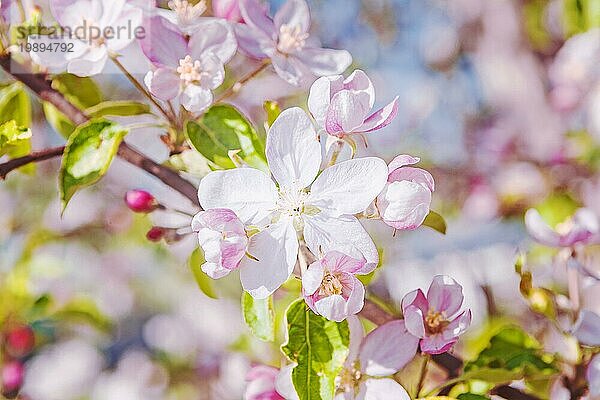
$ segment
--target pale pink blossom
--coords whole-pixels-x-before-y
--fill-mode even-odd
[[[346,79],[341,75],[322,77],[316,80],[310,90],[308,101],[308,107],[316,121],[319,128],[331,135],[341,138],[350,134],[359,134],[366,133],[381,129],[390,124],[398,112],[398,97],[384,107],[374,112],[371,111],[375,103],[375,94],[373,84],[366,74],[360,70],[356,70]]]
[[[146,21],[147,31],[151,34],[140,41],[143,52],[153,64],[155,68],[146,75],[145,83],[151,93],[158,98],[165,101],[178,99],[182,106],[192,112],[201,112],[207,109],[213,102],[213,96],[212,91],[222,84],[225,76],[224,64],[230,60],[236,52],[237,46],[232,30],[226,22],[216,19],[212,19],[202,23],[189,38],[181,32],[177,26],[160,16],[153,16]]]
[[[251,57],[259,59],[270,59],[277,74],[283,79],[293,85],[299,85],[306,77],[340,74],[352,63],[352,56],[345,50],[324,49],[314,43],[309,34],[310,20],[309,8],[305,0],[288,0],[277,12],[272,19],[268,16],[263,5],[256,0],[240,0],[240,9],[244,24],[237,24],[235,29],[239,44],[241,50]]]
[[[579,341],[581,343],[588,346],[600,346],[600,316],[592,311],[588,310],[582,310],[573,328],[573,334]]]
[[[337,250],[333,250],[324,255],[321,259],[311,263],[302,275],[302,285],[303,295],[308,306],[317,314],[321,315],[330,320],[339,322],[358,312],[363,308],[365,291],[363,284],[354,275],[362,270],[366,262],[361,254],[351,256]]]
[[[243,223],[238,218],[233,211],[226,209],[210,209],[212,210],[202,211],[195,215],[191,225],[193,231],[197,233],[200,246],[204,252],[205,262],[201,267],[204,272],[212,278],[217,279],[226,276],[233,270],[238,268],[242,259],[245,255],[248,244],[248,240]]]
[[[533,209],[529,209],[525,215],[525,223],[528,233],[538,242],[544,245],[554,247],[570,247],[579,244],[587,244],[597,241],[600,228],[597,216],[591,210],[582,208],[576,211],[574,215],[558,225],[554,229],[547,224],[537,210]]]
[[[593,357],[588,366],[586,373],[586,377],[588,381],[590,394],[592,396],[600,396],[600,355],[598,354]]]
[[[315,254],[328,251],[342,238],[364,255],[366,262],[361,272],[368,273],[376,268],[379,257],[373,241],[354,215],[363,212],[383,189],[387,175],[387,167],[381,159],[373,157],[359,158],[343,162],[327,168],[318,176],[321,160],[321,147],[315,130],[307,114],[301,108],[290,108],[281,113],[270,129],[267,137],[266,154],[271,173],[278,185],[266,174],[258,169],[244,168],[212,172],[202,179],[199,189],[199,200],[204,209],[225,208],[233,210],[246,226],[261,229],[250,238],[248,251],[255,259],[244,258],[240,266],[240,276],[244,289],[255,297],[263,298],[274,292],[292,274],[299,250],[298,234],[302,235],[310,250]]]
[[[418,163],[421,159],[407,155],[399,155],[388,165],[388,182],[377,198],[376,205],[381,219],[388,225],[400,230],[410,230],[415,229],[421,225],[429,213],[432,199],[432,193],[435,189],[434,179],[430,173],[425,170],[409,166]]]
[[[36,44],[42,48],[55,47],[59,44],[68,45],[70,51],[31,51],[30,56],[34,62],[48,68],[53,71],[65,71],[80,76],[89,76],[99,74],[104,68],[109,56],[123,49],[136,39],[130,28],[135,29],[140,27],[142,20],[142,10],[130,4],[125,0],[99,0],[95,1],[83,0],[50,0],[49,5],[54,17],[61,27],[70,28],[72,35],[66,33],[59,38],[51,35],[31,35],[28,40],[32,45]],[[112,30],[112,35],[106,35],[102,33],[107,29]]]
[[[280,369],[263,365],[258,365],[253,367],[246,376],[246,381],[248,382],[244,396],[244,400],[298,400],[298,396],[293,386],[291,374],[295,365],[291,364]]]
[[[176,25],[185,33],[191,35],[196,29],[202,29],[202,23],[207,21],[210,19],[201,17],[207,9],[206,2],[202,0],[194,4],[186,0],[169,0],[167,4],[170,10],[165,10],[159,9],[160,14]]]
[[[212,4],[213,14],[216,17],[223,18],[231,22],[243,22],[243,20],[240,9],[240,0],[212,0]]]
[[[422,352],[429,354],[439,354],[448,351],[457,341],[460,335],[464,333],[471,323],[471,311],[467,310],[459,313],[463,300],[462,286],[448,276],[439,275],[434,277],[426,296],[421,289],[410,292],[403,298],[402,305],[403,313],[408,331],[420,339],[420,347]]]
[[[418,339],[407,331],[404,321],[400,320],[392,321],[380,326],[371,332],[365,337],[363,328],[358,318],[353,316],[348,318],[350,330],[350,345],[349,354],[340,375],[339,384],[340,393],[336,396],[335,400],[358,400],[379,399],[410,400],[410,396],[402,386],[391,377],[400,370],[414,358],[418,345]]]

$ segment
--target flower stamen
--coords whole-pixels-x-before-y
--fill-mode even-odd
[[[194,5],[185,0],[172,0],[168,2],[168,7],[175,12],[178,20],[181,24],[185,25],[189,24],[193,22],[203,14],[207,10],[206,2],[203,0]]]
[[[199,60],[193,60],[190,55],[185,55],[187,56],[179,61],[179,65],[176,70],[179,75],[181,80],[186,86],[192,84],[196,84],[200,82],[202,75],[202,66]]]
[[[277,48],[281,53],[286,54],[290,54],[298,51],[303,49],[306,44],[306,40],[310,34],[302,32],[301,26],[297,25],[293,26],[285,24],[280,27],[279,38]]]
[[[445,315],[445,313],[436,311],[432,309],[427,313],[425,320],[426,329],[428,333],[433,334],[441,333],[446,327],[449,323]]]

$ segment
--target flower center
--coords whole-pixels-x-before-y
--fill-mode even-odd
[[[290,54],[300,50],[304,47],[306,43],[306,39],[309,37],[308,33],[303,33],[299,25],[292,26],[285,24],[280,27],[279,38],[277,49],[282,53],[286,54]]]
[[[339,376],[339,383],[336,385],[344,392],[355,392],[359,385],[360,381],[362,377],[362,374],[356,363],[349,368],[344,368]]]
[[[172,0],[168,2],[168,7],[175,12],[178,20],[180,24],[185,25],[189,24],[193,22],[198,18],[206,11],[207,7],[205,1],[203,0],[194,5],[185,0]]]
[[[442,312],[438,312],[431,309],[426,316],[425,321],[426,329],[429,333],[434,334],[442,332],[450,322],[446,318],[445,314]]]
[[[327,272],[324,276],[322,280],[319,292],[319,295],[325,297],[333,295],[341,295],[343,291],[343,286],[338,277],[334,274]]]
[[[303,214],[305,210],[305,205],[304,203],[309,194],[301,190],[288,190],[281,190],[279,194],[279,199],[277,204],[280,212],[285,215],[293,217],[299,217]]]
[[[199,60],[193,60],[190,55],[185,55],[187,56],[179,61],[179,65],[176,70],[179,75],[181,80],[186,86],[195,83],[199,83],[201,79],[202,73],[202,66]]]

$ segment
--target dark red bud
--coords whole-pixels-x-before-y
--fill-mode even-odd
[[[20,389],[23,383],[24,373],[24,368],[22,363],[18,361],[12,361],[5,364],[2,369],[2,393],[8,395],[17,391]]]
[[[145,191],[141,190],[131,190],[126,193],[125,197],[125,201],[129,209],[135,212],[142,213],[149,213],[159,208],[161,206],[156,199],[149,193]]]
[[[9,331],[6,337],[6,348],[8,353],[14,357],[22,357],[28,354],[33,348],[35,344],[35,336],[33,330],[28,325],[23,325]]]
[[[161,241],[167,232],[168,231],[164,228],[160,227],[153,227],[147,232],[146,237],[149,241],[156,242],[157,242]]]

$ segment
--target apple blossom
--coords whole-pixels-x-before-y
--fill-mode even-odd
[[[206,261],[201,267],[204,272],[213,278],[217,279],[225,276],[238,267],[242,258],[244,257],[248,244],[248,240],[243,223],[238,218],[233,211],[226,209],[210,209],[212,210],[198,212],[192,221],[192,230],[197,233],[200,246],[204,252],[204,256]]]
[[[60,38],[52,37],[58,35],[31,35],[28,40],[32,45],[37,44],[41,48],[47,48],[61,43],[70,46],[70,51],[31,51],[30,55],[34,62],[52,70],[66,71],[79,76],[89,76],[99,74],[103,70],[107,60],[110,55],[123,49],[131,43],[135,38],[131,31],[130,27],[139,28],[142,21],[142,10],[130,4],[125,0],[100,0],[91,2],[87,0],[49,0],[51,12],[61,27],[68,28],[70,33],[65,32]],[[108,29],[112,34],[104,34]]]
[[[597,240],[600,229],[598,218],[592,211],[586,208],[582,208],[576,211],[574,215],[558,225],[553,229],[545,222],[539,212],[534,209],[529,209],[525,215],[525,223],[528,233],[538,242],[544,245],[552,247],[571,247],[577,244],[588,244]]]
[[[242,287],[254,297],[263,298],[274,292],[280,285],[288,279],[295,265],[299,249],[298,234],[302,235],[313,254],[330,251],[332,245],[342,238],[355,247],[364,255],[366,262],[360,273],[368,273],[377,266],[379,257],[373,241],[354,215],[365,210],[385,186],[387,168],[383,160],[374,157],[360,158],[346,161],[327,168],[317,177],[321,161],[321,148],[311,121],[304,111],[297,107],[284,110],[272,125],[267,136],[266,154],[270,170],[278,186],[262,171],[251,168],[241,168],[212,172],[202,179],[199,189],[199,200],[204,209],[227,208],[233,210],[246,226],[255,226],[263,229],[252,237],[248,250],[256,259],[243,258],[241,268]]]
[[[6,397],[19,390],[23,384],[25,370],[23,364],[18,361],[11,361],[4,364],[2,368],[2,392]]]
[[[206,2],[202,0],[194,4],[186,0],[169,0],[167,4],[170,10],[166,11],[163,15],[178,26],[184,33],[189,34],[193,33],[195,29],[198,29],[203,19],[201,17],[207,9]]]
[[[421,159],[407,155],[399,155],[388,165],[388,182],[377,198],[376,205],[381,219],[388,225],[400,230],[410,230],[415,229],[421,225],[429,213],[432,199],[432,193],[435,189],[434,180],[430,173],[422,169],[408,166],[418,163]]]
[[[226,22],[214,19],[202,23],[202,27],[197,29],[188,39],[176,26],[161,16],[153,16],[147,20],[148,31],[152,34],[140,41],[143,52],[157,69],[148,72],[145,78],[146,85],[152,94],[158,98],[165,101],[178,98],[182,106],[192,112],[202,112],[212,104],[213,98],[212,90],[220,86],[224,79],[224,64],[232,58],[236,51],[237,45],[232,31]]]
[[[125,195],[125,202],[129,209],[135,212],[142,213],[148,213],[156,210],[161,207],[157,200],[149,193],[143,190],[129,190]]]
[[[592,396],[600,396],[600,354],[596,354],[592,359],[589,364],[586,373],[586,377],[588,382],[590,394]]]
[[[223,18],[231,22],[243,22],[240,9],[240,0],[212,0],[212,5],[213,15],[216,17]]]
[[[365,290],[363,284],[353,275],[361,270],[366,262],[365,257],[356,258],[333,249],[327,253],[320,259],[309,265],[302,275],[302,285],[303,295],[307,304],[315,313],[323,316],[328,319],[339,322],[351,315],[358,313],[363,308]]]
[[[398,96],[391,103],[369,115],[375,103],[375,94],[373,84],[366,74],[360,70],[356,70],[346,79],[341,75],[321,77],[314,82],[310,90],[308,101],[308,106],[320,129],[339,138],[352,134],[359,134],[366,133],[381,129],[390,124],[398,112]]]
[[[400,320],[392,321],[380,326],[371,332],[365,337],[363,328],[357,317],[352,316],[347,319],[350,329],[350,346],[349,353],[339,378],[339,393],[335,399],[340,400],[365,399],[387,399],[410,400],[410,396],[402,386],[393,379],[388,377],[394,375],[413,359],[416,353],[419,340],[407,331],[404,321]]]
[[[316,46],[309,36],[310,14],[307,3],[303,0],[288,0],[277,12],[272,19],[267,15],[264,7],[255,0],[240,0],[240,7],[241,14],[245,23],[236,25],[235,29],[240,49],[250,56],[259,59],[270,59],[278,75],[292,85],[299,85],[305,77],[313,75],[322,76],[342,73],[352,63],[352,57],[346,50],[340,50],[326,49]]]
[[[458,338],[469,326],[471,322],[471,311],[467,310],[458,314],[463,302],[462,287],[450,277],[442,275],[434,276],[426,297],[420,288],[409,293],[402,300],[403,313],[408,331],[420,339],[420,347],[422,352],[429,354],[438,354],[446,352],[457,342]]]
[[[279,373],[278,369],[273,367],[262,365],[256,365],[246,374],[246,380],[248,384],[245,391],[244,400],[287,400],[277,392],[275,385],[276,379]]]
[[[583,344],[589,346],[600,346],[600,315],[588,310],[582,310],[573,328],[572,334]]]

